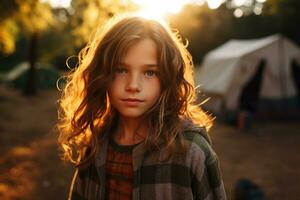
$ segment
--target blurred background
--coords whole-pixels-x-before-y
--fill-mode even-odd
[[[1,0],[0,7],[0,182],[0,199],[8,200],[15,199],[66,199],[74,168],[60,160],[57,144],[57,134],[54,128],[57,118],[57,103],[60,93],[57,88],[57,80],[70,70],[67,65],[72,68],[76,67],[78,53],[86,44],[92,31],[112,17],[124,13],[134,13],[141,16],[158,20],[168,24],[182,35],[184,41],[188,41],[188,48],[193,57],[195,68],[195,81],[199,88],[199,101],[207,101],[202,107],[216,117],[214,125],[210,131],[214,148],[219,156],[226,190],[230,199],[258,200],[263,199],[300,199],[299,185],[300,181],[300,145],[300,27],[300,0],[166,0],[162,1],[148,0]]]

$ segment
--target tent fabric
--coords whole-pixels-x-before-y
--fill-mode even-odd
[[[242,40],[231,40],[217,48],[209,52],[205,57],[201,67],[198,68],[195,73],[195,83],[201,87],[199,88],[210,96],[214,96],[222,99],[216,99],[219,108],[222,104],[220,101],[224,103],[223,107],[227,109],[238,109],[239,103],[239,98],[245,85],[257,71],[259,63],[263,60],[267,63],[266,64],[262,77],[261,87],[259,93],[259,98],[274,99],[278,99],[294,97],[297,93],[296,87],[293,81],[291,65],[292,60],[300,61],[300,49],[291,41],[279,34],[278,34],[258,39]]]
[[[259,39],[239,40],[231,40],[223,45],[208,53],[207,58],[213,58],[211,59],[220,58],[236,58],[241,57],[259,49],[260,49],[270,44],[271,44],[278,39],[278,35],[273,35],[266,38]]]
[[[59,72],[52,66],[45,64],[37,63],[36,66],[37,83],[37,87],[40,89],[45,89],[54,88],[56,87],[56,83],[59,78]],[[28,62],[22,62],[16,66],[6,74],[5,74],[3,78],[3,82],[7,84],[16,88],[23,88],[26,83],[28,74],[28,71],[30,67]]]

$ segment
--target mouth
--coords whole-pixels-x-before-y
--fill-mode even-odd
[[[121,100],[126,107],[137,107],[141,105],[144,101],[140,99],[130,98],[126,98],[128,99],[121,99]]]
[[[142,101],[144,100],[132,98],[128,98],[126,99],[121,99],[122,101],[127,102],[135,102],[139,103],[140,101],[140,103],[145,101]]]

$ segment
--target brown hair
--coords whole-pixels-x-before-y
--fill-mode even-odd
[[[145,142],[148,148],[157,146],[160,138],[166,142],[166,146],[171,154],[174,149],[175,138],[180,138],[181,144],[183,144],[182,135],[183,137],[182,124],[183,119],[187,119],[202,127],[210,128],[212,120],[196,103],[196,90],[193,81],[193,65],[191,56],[182,41],[179,35],[156,21],[137,17],[127,17],[120,20],[113,20],[105,26],[99,29],[94,35],[88,44],[79,54],[79,64],[77,68],[71,72],[59,103],[59,118],[58,127],[60,134],[59,143],[63,150],[63,159],[71,161],[79,166],[89,163],[95,155],[99,147],[99,138],[111,125],[116,116],[116,110],[111,106],[107,91],[108,85],[113,78],[113,70],[127,50],[134,44],[143,39],[148,38],[152,39],[157,46],[159,73],[162,88],[160,97],[157,103],[145,114],[150,130]],[[82,159],[85,147],[90,147],[90,154]]]

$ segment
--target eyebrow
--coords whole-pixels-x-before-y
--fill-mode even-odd
[[[146,67],[151,68],[157,68],[158,66],[158,64],[145,64],[142,66]],[[130,65],[124,62],[120,62],[120,64],[126,66],[130,66]]]

